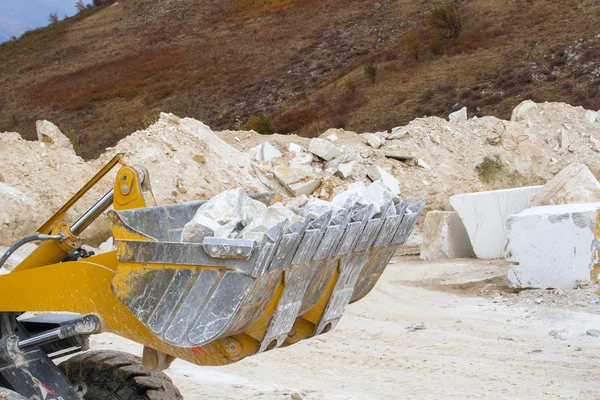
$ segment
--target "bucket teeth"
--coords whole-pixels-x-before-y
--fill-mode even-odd
[[[171,242],[167,240],[141,241],[117,238],[117,254],[120,262],[137,263],[141,268],[118,268],[112,288],[118,297],[160,339],[180,347],[198,347],[221,338],[242,332],[263,317],[269,304],[276,300],[276,306],[263,328],[263,335],[257,350],[262,351],[282,345],[297,320],[318,304],[322,307],[311,336],[327,332],[337,324],[349,303],[364,297],[373,287],[398,247],[406,242],[425,206],[424,199],[409,206],[409,201],[405,199],[395,204],[391,201],[382,206],[378,214],[374,215],[373,205],[353,204],[345,209],[330,211],[313,220],[304,218],[292,223],[284,221],[269,229],[259,243],[245,240],[206,238],[202,244]],[[122,221],[136,221],[135,210],[116,212]],[[146,227],[152,213],[145,209],[143,221]],[[123,222],[131,230],[144,234],[142,227],[130,226]],[[182,228],[177,226],[163,226],[172,231]],[[171,205],[170,213],[177,213],[176,207]],[[168,237],[158,232],[152,237]],[[160,207],[154,207],[160,215]]]

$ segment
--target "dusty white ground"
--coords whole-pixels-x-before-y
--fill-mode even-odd
[[[600,399],[600,338],[586,335],[588,328],[600,329],[600,299],[592,288],[569,291],[527,291],[515,295],[502,286],[507,267],[504,263],[475,260],[454,260],[427,264],[414,258],[400,258],[391,263],[374,290],[364,299],[350,306],[343,320],[334,331],[290,347],[250,358],[226,367],[199,367],[177,360],[167,372],[188,400],[203,399],[525,399]],[[92,339],[92,347],[118,349],[140,354],[140,346],[114,336],[106,334]],[[408,327],[423,322],[425,330],[412,330]]]

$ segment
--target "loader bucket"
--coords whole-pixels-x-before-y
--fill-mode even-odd
[[[370,209],[357,207],[335,214],[331,212],[313,220],[303,219],[290,226],[282,223],[269,230],[261,242],[235,239],[207,238],[201,243],[186,243],[181,241],[181,233],[185,224],[192,219],[203,201],[122,211],[109,211],[109,221],[113,230],[119,263],[112,285],[113,292],[157,337],[174,346],[194,349],[216,340],[243,334],[257,342],[257,353],[325,332],[335,327],[349,303],[359,300],[372,289],[398,247],[407,241],[426,203],[421,201],[409,207],[407,199],[396,204],[390,203],[369,220]]]

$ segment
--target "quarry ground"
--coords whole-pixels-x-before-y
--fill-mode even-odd
[[[597,372],[600,365],[600,338],[587,335],[588,329],[600,329],[600,300],[594,286],[571,290],[528,290],[515,293],[503,284],[508,266],[504,261],[456,260],[425,262],[413,257],[397,257],[390,264],[375,288],[366,298],[350,306],[337,328],[331,332],[287,348],[269,352],[225,367],[199,367],[177,360],[167,372],[188,400],[212,398],[226,399],[468,399],[600,399],[600,383]],[[141,346],[110,334],[102,334],[91,339],[92,348],[122,350],[141,355]]]

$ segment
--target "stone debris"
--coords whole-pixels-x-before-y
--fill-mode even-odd
[[[423,241],[421,247],[420,258],[424,260],[448,259],[457,258],[473,258],[475,255],[466,230],[460,218],[456,212],[432,211],[426,215],[422,230],[423,230]]]
[[[381,180],[390,191],[398,196],[400,193],[399,181],[380,167],[374,164],[368,168],[367,173],[368,176],[371,180],[376,181]]]
[[[294,196],[311,195],[321,184],[321,180],[318,176],[311,172],[303,169],[284,167],[278,167],[273,170],[274,177]]]
[[[73,149],[72,145],[70,141],[59,129],[56,125],[49,121],[45,120],[39,120],[36,122],[36,126],[37,136],[39,141],[48,145],[52,147],[59,147],[69,149]]]
[[[282,157],[282,153],[274,147],[268,142],[265,141],[259,145],[254,148],[250,150],[251,157],[253,161],[260,163],[270,163],[276,158]]]
[[[585,203],[581,204],[556,205],[531,208],[509,217],[507,222],[508,236],[506,244],[506,260],[516,264],[509,269],[508,278],[509,282],[516,287],[525,288],[545,288],[574,289],[578,280],[589,279],[595,256],[594,245],[594,234],[600,203]]]
[[[388,158],[394,159],[402,162],[410,166],[417,166],[419,162],[419,160],[413,156],[395,153],[387,153],[384,155]]]
[[[299,153],[304,151],[302,146],[299,145],[295,143],[290,143],[288,148],[289,152],[294,152]]]
[[[332,141],[330,142],[334,142],[338,140],[338,139],[337,135],[333,134],[332,134],[328,136],[327,135],[327,140]]]
[[[596,329],[589,329],[586,331],[586,335],[589,336],[596,337],[600,337],[600,330]]]
[[[573,163],[565,168],[538,191],[531,200],[530,207],[549,205],[596,202],[600,202],[600,183],[585,164]]]
[[[408,132],[409,128],[405,126],[398,126],[400,127],[396,127],[391,130],[391,134],[386,138],[390,140],[400,139],[404,138]]]
[[[370,133],[364,135],[365,140],[368,144],[370,146],[377,149],[378,148],[383,144],[381,138],[375,134]]]
[[[341,151],[334,145],[329,141],[317,138],[313,138],[310,142],[309,147],[309,152],[318,156],[326,161],[329,161],[341,154]]]
[[[598,112],[589,110],[586,110],[584,116],[585,119],[587,123],[592,124],[594,124],[596,121],[598,116]]]
[[[528,208],[531,200],[540,190],[541,186],[529,187],[455,195],[450,198],[450,204],[458,213],[466,229],[475,253],[478,258],[487,259],[504,258],[504,248],[507,237],[506,221],[510,216],[518,213]]]
[[[467,109],[468,108],[464,107],[459,110],[449,114],[449,121],[466,121],[468,118],[467,113]]]
[[[525,100],[516,107],[512,112],[511,121],[516,122],[520,122],[525,120],[526,116],[530,110],[537,108],[537,104],[530,100]]]

